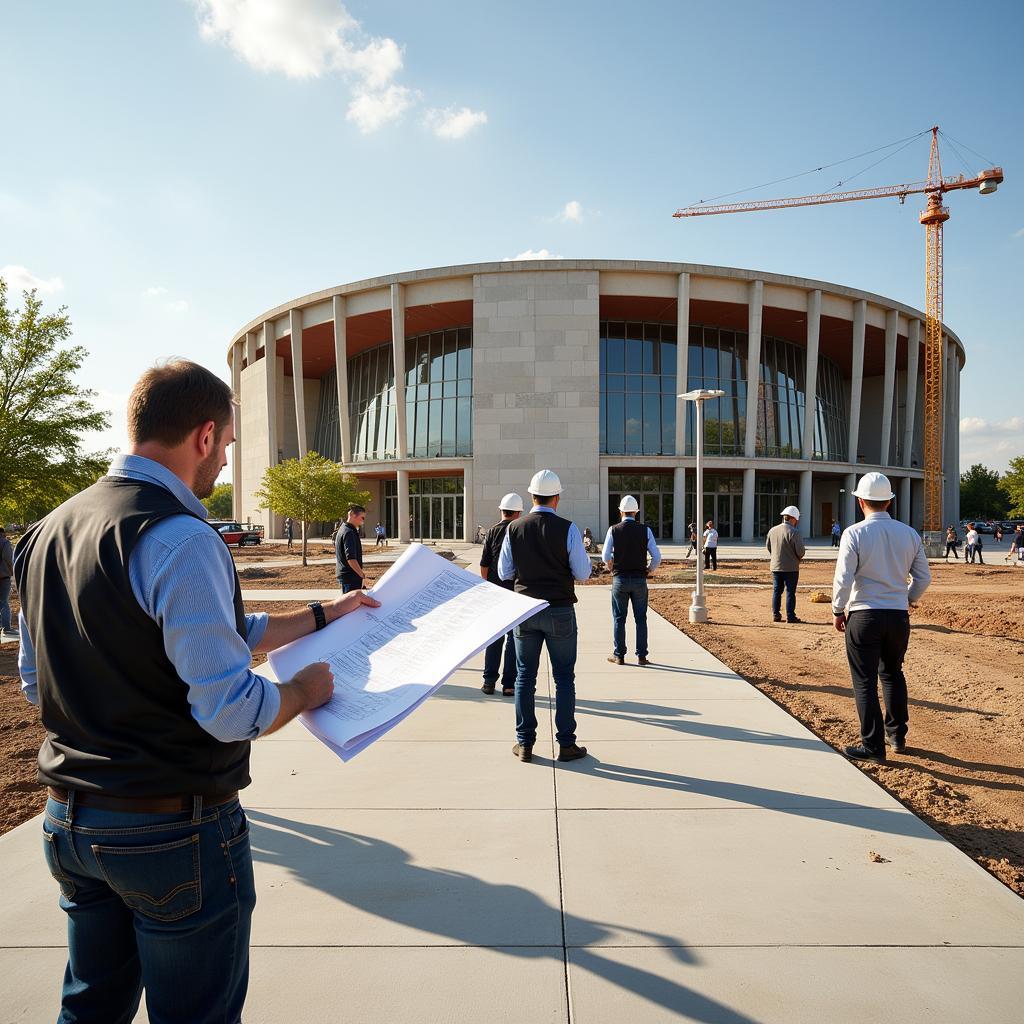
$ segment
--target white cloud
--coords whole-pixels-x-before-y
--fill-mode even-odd
[[[180,300],[174,300],[166,304],[166,309],[171,312],[176,313],[183,313],[188,311],[189,306],[187,301],[179,299]]]
[[[572,200],[567,202],[557,218],[563,222],[582,223],[583,219],[583,205],[577,200]]]
[[[58,276],[47,280],[38,277],[22,266],[14,265],[7,265],[0,269],[0,275],[7,283],[10,290],[17,293],[28,290],[36,290],[43,294],[51,294],[63,290],[64,286],[63,280]]]
[[[962,471],[979,462],[998,470],[1005,471],[1011,458],[1024,454],[1024,416],[1015,416],[1001,421],[991,421],[978,417],[965,417],[960,420],[960,462]]]
[[[424,117],[424,124],[439,138],[451,140],[463,138],[476,127],[487,123],[488,117],[484,111],[474,111],[467,107],[459,108],[449,107],[447,108],[433,108],[427,111]]]
[[[349,105],[346,114],[346,119],[356,124],[362,134],[373,133],[384,125],[396,120],[414,103],[415,97],[411,90],[403,86],[391,85],[387,89],[376,92],[363,92],[356,95]]]
[[[1024,237],[1024,226],[1013,233],[1012,237],[1016,238],[1020,238]]]
[[[166,312],[174,314],[181,314],[189,311],[189,303],[185,300],[172,298],[159,304],[159,308]],[[162,285],[155,285],[143,289],[142,296],[147,299],[162,299],[169,294],[169,289]]]
[[[163,286],[150,286],[145,289],[143,293],[146,296],[150,297],[159,296],[167,293],[168,289]]]
[[[551,253],[548,249],[535,250],[529,249],[520,253],[513,257],[505,257],[502,262],[525,260],[553,260],[562,259],[562,255]]]

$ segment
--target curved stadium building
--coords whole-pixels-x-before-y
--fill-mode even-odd
[[[267,523],[269,536],[280,536],[281,523],[260,508],[254,495],[267,467],[312,449],[345,465],[372,495],[369,521],[383,520],[391,538],[469,539],[496,518],[498,500],[509,490],[523,494],[536,468],[552,467],[563,480],[562,513],[602,535],[625,492],[638,497],[642,517],[659,538],[681,541],[694,514],[695,412],[675,395],[696,388],[721,389],[726,397],[705,404],[704,509],[724,538],[751,540],[763,535],[789,503],[801,507],[805,534],[826,535],[835,517],[845,526],[855,520],[854,477],[877,468],[894,481],[896,517],[920,529],[922,511],[923,313],[893,300],[841,285],[733,268],[643,261],[555,260],[472,264],[396,274],[314,292],[265,312],[238,331],[229,348],[233,387],[240,400],[233,468],[236,519]],[[958,520],[959,375],[966,358],[959,338],[944,332],[944,523]]]

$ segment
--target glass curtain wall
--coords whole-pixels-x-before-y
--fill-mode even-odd
[[[636,498],[640,507],[639,520],[650,527],[656,539],[671,538],[673,530],[673,472],[654,473],[610,473],[608,498],[609,524],[615,524],[620,518],[618,507],[620,500],[626,493]],[[603,543],[603,538],[599,538],[599,543]]]
[[[411,478],[409,483],[410,497],[410,532],[413,540],[458,540],[464,537],[464,501],[463,478],[459,476]],[[397,480],[384,481],[384,502],[385,524],[389,537],[397,537],[398,531]]]
[[[829,359],[819,356],[816,393],[816,410],[813,459],[845,462],[847,458],[847,432],[846,397],[841,373],[837,365]]]
[[[792,344],[765,335],[762,340],[756,443],[755,450],[758,455],[776,458],[801,458],[805,397],[805,350]]]
[[[349,409],[353,456],[353,461],[392,459],[397,456],[393,351],[391,343],[387,342],[348,359]]]
[[[692,324],[690,329],[687,370],[689,390],[704,389],[725,391],[723,398],[706,401],[703,406],[704,432],[704,453],[713,456],[743,456],[746,418],[746,361],[747,333]],[[696,413],[692,403],[687,402],[686,455],[695,455]]]
[[[333,370],[320,378],[320,394],[317,418],[312,440],[312,450],[335,462],[340,461],[341,455],[339,416],[337,397],[338,390],[336,374]]]
[[[470,328],[463,327],[419,335],[406,340],[407,385],[406,404],[408,452],[411,458],[472,456],[472,333]]]

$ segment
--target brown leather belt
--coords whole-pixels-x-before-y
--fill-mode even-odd
[[[140,798],[116,797],[97,793],[75,790],[74,801],[76,805],[116,811],[139,813],[176,813],[193,810],[194,796],[144,797]],[[227,794],[216,795],[202,798],[204,809],[218,807],[237,798],[238,790]],[[67,804],[69,799],[69,791],[59,787],[48,786],[48,795],[59,803]]]

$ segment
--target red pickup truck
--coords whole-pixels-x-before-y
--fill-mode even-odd
[[[262,542],[262,532],[254,528],[250,530],[235,521],[207,521],[219,533],[227,545],[237,544],[238,546],[257,545]]]

